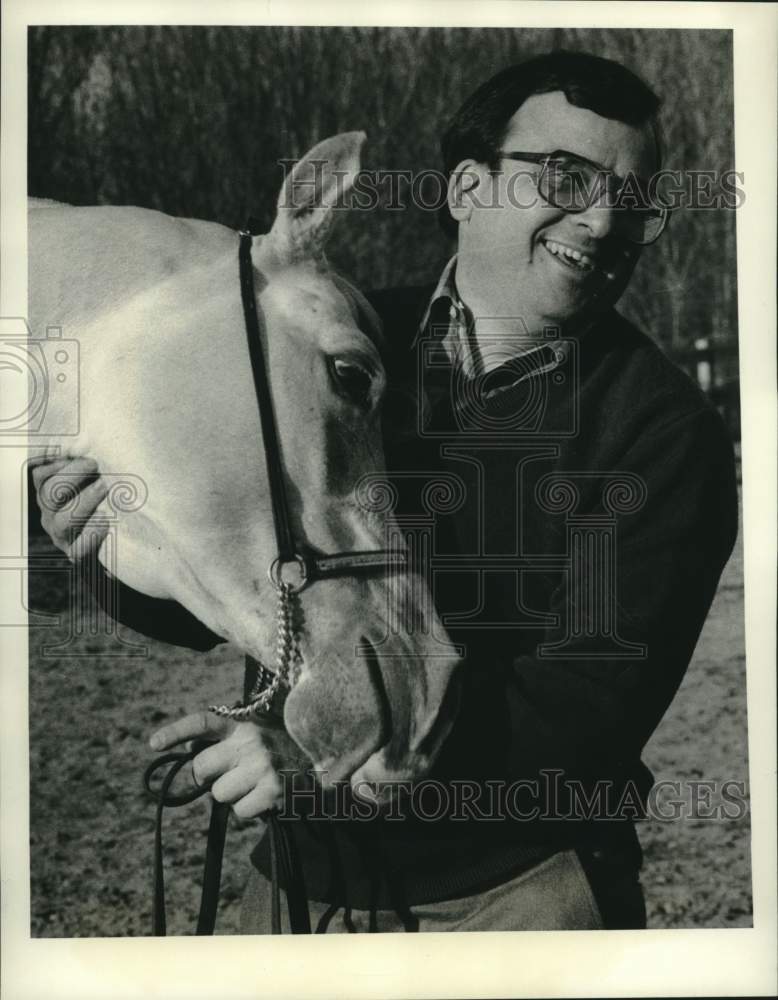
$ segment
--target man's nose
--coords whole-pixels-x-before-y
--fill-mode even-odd
[[[616,225],[616,220],[614,214],[616,210],[614,206],[607,206],[604,198],[595,201],[582,212],[577,213],[575,217],[577,225],[587,228],[592,237],[600,239],[613,232]]]

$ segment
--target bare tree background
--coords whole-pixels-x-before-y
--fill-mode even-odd
[[[440,169],[438,144],[444,125],[470,90],[496,71],[529,55],[555,48],[577,48],[620,60],[644,78],[665,100],[663,123],[667,149],[666,165],[674,170],[734,169],[731,32],[696,30],[374,28],[274,27],[156,27],[42,27],[29,30],[29,193],[79,204],[133,204],[239,226],[251,213],[269,225],[282,174],[278,159],[298,156],[326,135],[352,129],[367,130],[366,169]],[[701,336],[724,350],[718,378],[736,378],[737,308],[735,270],[735,212],[700,210],[675,213],[670,230],[646,253],[620,308],[672,353],[683,357]],[[403,212],[347,213],[332,256],[364,289],[433,281],[450,251],[434,213],[410,206]]]

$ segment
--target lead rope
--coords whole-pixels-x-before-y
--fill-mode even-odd
[[[208,792],[206,787],[198,787],[187,793],[173,794],[170,789],[180,770],[211,742],[199,741],[190,751],[175,752],[161,755],[146,769],[143,780],[147,792],[156,802],[152,923],[152,936],[166,936],[167,930],[162,832],[164,807],[178,807],[191,803]],[[281,934],[280,882],[285,883],[291,933],[311,933],[310,921],[304,884],[300,875],[294,846],[287,830],[280,821],[277,810],[270,810],[262,816],[268,826],[271,860],[271,934]],[[198,936],[212,935],[215,929],[225,841],[230,809],[228,804],[213,800],[207,837],[200,906],[196,930]],[[170,764],[158,790],[150,787],[155,771]]]
[[[164,754],[154,760],[145,770],[143,780],[146,791],[156,802],[155,836],[153,878],[152,935],[157,936],[166,936],[166,916],[163,849],[162,838],[163,811],[165,807],[179,807],[193,802],[207,792],[208,788],[198,787],[184,794],[172,794],[171,788],[180,771],[200,752],[214,741],[196,740],[189,751],[177,751]],[[197,935],[210,935],[214,932],[226,831],[229,818],[229,805],[213,800],[206,847],[200,906],[196,931]],[[170,765],[157,791],[150,786],[155,772],[166,765]]]

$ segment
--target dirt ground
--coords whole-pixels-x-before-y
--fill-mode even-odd
[[[39,612],[30,633],[30,843],[32,935],[47,937],[122,936],[150,934],[154,808],[144,794],[140,775],[152,756],[145,740],[158,725],[216,700],[231,700],[241,694],[243,658],[228,645],[203,655],[152,642],[124,628],[112,632],[109,623],[90,610],[82,634],[71,636],[70,623],[82,617],[68,609],[67,572],[52,570],[30,573],[30,607]],[[748,781],[742,551],[739,539],[685,680],[672,706],[643,756],[659,781]],[[751,926],[750,817],[747,808],[741,818],[688,818],[644,821],[639,830],[645,853],[644,879],[650,928]],[[191,934],[195,923],[209,807],[200,801],[168,813],[165,828],[168,934]],[[228,835],[217,934],[237,933],[240,894],[248,872],[248,855],[262,830],[258,821],[239,828],[233,817]],[[31,538],[31,558],[53,555],[47,540]]]

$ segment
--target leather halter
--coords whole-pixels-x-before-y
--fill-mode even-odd
[[[254,272],[251,255],[252,233],[246,229],[239,233],[240,238],[239,261],[241,294],[248,348],[263,438],[276,541],[277,555],[268,568],[268,577],[277,590],[283,581],[283,567],[293,562],[297,564],[301,581],[292,588],[297,593],[316,579],[357,571],[407,566],[407,555],[404,551],[384,549],[346,552],[328,555],[317,554],[307,546],[296,544],[292,532],[278,432],[262,342],[254,283]]]
[[[268,577],[277,593],[297,594],[317,579],[349,573],[409,566],[408,554],[404,551],[387,549],[355,551],[323,555],[306,545],[296,544],[292,529],[279,438],[262,341],[254,283],[254,270],[251,256],[252,232],[247,229],[239,232],[239,278],[247,342],[264,446],[277,553],[268,566]],[[178,772],[212,741],[196,740],[189,751],[167,753],[156,758],[144,772],[144,787],[157,804],[154,861],[154,895],[151,932],[156,936],[166,935],[165,895],[162,842],[162,819],[164,807],[188,804],[207,792],[208,788],[199,786],[187,793],[176,795],[170,790]],[[291,933],[311,933],[307,902],[293,843],[274,809],[262,815],[267,824],[271,850],[272,934],[281,933],[279,880],[285,882]],[[213,799],[206,851],[200,908],[196,934],[205,935],[214,933],[225,838],[230,805]],[[284,567],[295,562],[300,579],[294,584],[284,579]],[[170,764],[158,790],[151,787],[156,770]],[[252,657],[246,656],[247,673],[262,667]]]

